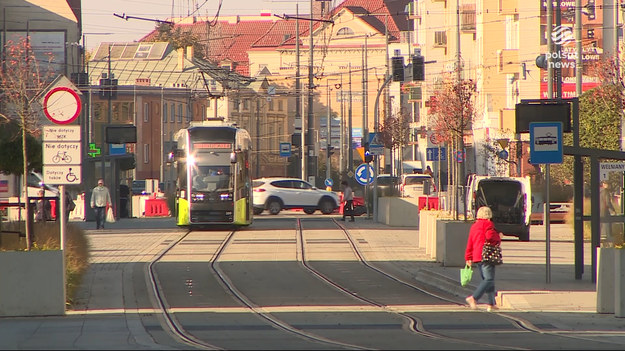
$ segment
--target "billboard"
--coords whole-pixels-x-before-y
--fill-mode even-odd
[[[556,4],[554,0],[553,38],[554,45],[560,44],[560,50],[551,53],[547,52],[548,37],[547,28],[547,1],[541,0],[541,32],[540,43],[544,53],[555,59],[560,59],[562,62],[552,62],[554,68],[561,68],[562,74],[562,98],[571,98],[576,97],[576,78],[575,69],[576,54],[574,28],[575,20],[575,1],[561,1],[561,26],[556,26]],[[582,92],[591,89],[600,85],[600,79],[594,69],[599,63],[603,56],[604,41],[603,22],[603,0],[582,0],[582,60],[583,64],[582,81]],[[548,99],[548,74],[547,69],[541,69],[541,98]]]

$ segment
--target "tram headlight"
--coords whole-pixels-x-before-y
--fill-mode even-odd
[[[220,200],[223,201],[229,201],[233,200],[233,194],[228,192],[229,193],[221,193],[220,196]]]
[[[200,202],[204,201],[205,195],[206,194],[198,193],[192,193],[191,196],[191,201],[194,202]]]

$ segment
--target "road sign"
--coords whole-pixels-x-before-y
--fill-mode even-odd
[[[334,186],[333,185],[333,179],[331,178],[326,178],[324,182],[325,186],[330,187]]]
[[[287,142],[282,142],[284,143],[280,143],[280,156],[284,157],[288,157],[291,156],[291,144]]]
[[[80,126],[76,125],[60,126],[53,125],[55,126],[43,126],[43,140],[48,141],[81,141]]]
[[[440,155],[439,152],[439,148],[426,148],[426,160],[429,161],[446,161],[446,148],[440,148]]]
[[[505,150],[501,150],[498,154],[498,157],[505,160],[506,159],[509,157],[509,153]]]
[[[75,91],[67,87],[55,87],[46,94],[44,98],[43,105],[44,113],[49,120],[57,124],[67,124],[72,122],[79,116],[82,106],[80,97]]]
[[[532,122],[529,127],[530,131],[530,162],[533,164],[545,164],[562,163],[563,159],[562,134],[562,122]]]
[[[384,146],[379,133],[369,133],[369,151],[371,155],[383,155],[384,153]]]
[[[51,184],[61,185],[65,184],[69,185],[74,184],[79,184],[82,182],[81,177],[81,167],[73,165],[67,166],[52,166],[44,165],[43,170],[43,179],[44,183]]]
[[[368,164],[364,163],[357,167],[356,171],[355,172],[355,178],[358,183],[362,185],[366,185],[372,183],[375,178],[374,170],[372,166]]]
[[[455,156],[455,160],[459,163],[460,163],[464,162],[466,158],[466,154],[464,150],[460,151],[461,150],[457,150],[454,156]]]
[[[599,164],[600,168],[600,181],[607,180],[610,172],[618,172],[622,173],[625,172],[625,163],[621,162],[602,162]]]
[[[44,165],[80,165],[81,161],[81,142],[55,142],[43,141],[43,161]]]

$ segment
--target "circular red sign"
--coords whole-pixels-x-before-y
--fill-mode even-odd
[[[79,115],[81,111],[81,100],[78,94],[73,90],[67,87],[57,87],[50,90],[46,95],[43,103],[44,113],[49,120],[57,124],[68,124],[74,121]]]
[[[434,132],[430,134],[430,142],[433,144],[438,144],[439,142],[438,134],[435,132]]]

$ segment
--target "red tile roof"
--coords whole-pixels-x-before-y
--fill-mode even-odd
[[[295,20],[284,20],[268,16],[265,20],[247,20],[232,22],[227,21],[207,22],[199,22],[192,24],[179,24],[174,26],[184,32],[191,31],[208,50],[204,54],[210,61],[218,64],[225,61],[232,61],[236,72],[242,75],[249,76],[249,58],[247,52],[253,49],[275,48],[287,46],[291,47],[295,45]],[[367,23],[383,33],[386,19],[386,14],[390,14],[386,4],[396,11],[406,5],[411,0],[346,0],[331,11],[330,17],[343,9],[359,12],[356,8],[360,7],[372,15],[360,17]],[[388,23],[390,42],[398,41],[400,37],[398,26],[390,15]],[[306,41],[301,39],[308,36],[309,23],[303,19],[300,23],[300,43],[306,45]],[[158,31],[154,30],[139,41],[148,41],[156,36]],[[320,22],[314,22],[315,28],[324,24]],[[399,15],[398,21],[402,21],[404,15]],[[310,15],[299,15],[304,19]]]

